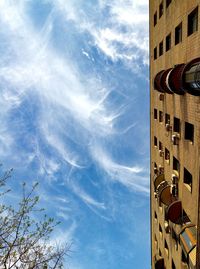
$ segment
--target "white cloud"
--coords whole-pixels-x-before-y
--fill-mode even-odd
[[[98,209],[105,210],[106,208],[104,204],[104,203],[96,201],[95,199],[83,190],[80,186],[73,182],[71,182],[71,186],[73,190],[83,201],[84,202],[90,207],[90,206],[95,207]]]
[[[74,67],[70,59],[63,59],[54,51],[48,45],[50,32],[49,27],[45,24],[46,33],[43,28],[42,36],[38,35],[34,30],[29,19],[25,14],[26,9],[22,9],[21,5],[13,4],[4,1],[0,11],[2,28],[1,33],[6,39],[11,51],[10,57],[13,57],[14,61],[5,62],[1,62],[0,76],[3,86],[7,85],[11,86],[3,92],[3,99],[1,100],[2,108],[7,114],[14,107],[19,106],[24,98],[28,95],[32,94],[36,95],[41,105],[38,112],[40,119],[38,123],[41,131],[49,144],[57,150],[65,160],[71,164],[76,166],[76,159],[65,147],[60,139],[60,132],[61,124],[58,117],[62,115],[66,115],[66,117],[71,117],[86,130],[90,132],[96,132],[102,135],[112,132],[113,126],[112,121],[116,118],[115,112],[111,111],[105,105],[105,101],[110,91],[104,88],[97,80],[94,81],[83,78]],[[9,18],[11,13],[12,19]]]
[[[106,56],[111,58],[114,62],[120,60],[126,64],[130,69],[139,74],[140,70],[143,65],[148,65],[148,51],[149,47],[148,38],[148,15],[148,1],[146,0],[139,1],[133,0],[99,0],[96,8],[103,12],[107,9],[108,14],[103,19],[101,22],[96,21],[96,16],[88,17],[84,12],[84,2],[80,1],[78,2],[70,1],[70,5],[65,5],[65,1],[59,0],[54,3],[57,8],[67,20],[73,20],[81,31],[86,31],[93,37],[94,43]]]
[[[149,192],[149,178],[146,173],[145,168],[137,166],[133,166],[131,167],[124,165],[122,165],[114,161],[105,150],[98,146],[97,146],[93,149],[92,153],[94,157],[98,163],[104,170],[109,176],[108,178],[120,183],[126,187],[134,191],[137,191],[148,194]]]

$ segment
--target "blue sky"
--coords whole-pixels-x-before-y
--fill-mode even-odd
[[[24,181],[31,185],[36,179],[40,184],[38,190],[41,197],[41,205],[46,208],[49,215],[54,216],[63,223],[55,230],[52,239],[60,242],[73,240],[73,253],[71,258],[66,261],[66,268],[75,269],[150,269],[149,190],[149,101],[148,78],[148,0],[0,0],[0,122],[0,156],[5,168],[14,167],[14,172],[11,184],[14,191],[10,197],[13,201],[20,196],[20,184]]]

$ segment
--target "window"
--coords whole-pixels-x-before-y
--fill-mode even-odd
[[[157,213],[155,211],[154,216],[154,217],[157,223]]]
[[[182,40],[182,23],[180,23],[175,29],[175,45],[179,44]]]
[[[166,51],[170,50],[171,48],[171,32],[166,38]]]
[[[178,171],[179,173],[180,168],[180,164],[178,160],[174,157],[173,158],[173,170]]]
[[[172,269],[176,269],[174,261],[172,259]]]
[[[192,175],[185,167],[184,169],[184,183],[190,192],[192,192]]]
[[[157,119],[157,109],[154,109],[154,119]]]
[[[157,10],[154,15],[154,27],[157,23]]]
[[[157,175],[158,173],[158,168],[156,163],[154,161],[154,174]]]
[[[170,124],[170,115],[166,113],[165,116],[165,124]]]
[[[194,140],[194,125],[187,122],[185,122],[185,138],[186,140],[190,140],[192,143]]]
[[[155,234],[155,247],[157,250],[158,246],[158,242]]]
[[[154,50],[154,60],[158,59],[157,58],[157,47],[155,47]]]
[[[192,34],[198,30],[198,7],[194,9],[188,16],[188,36]]]
[[[159,6],[159,17],[160,19],[163,14],[164,9],[163,6],[163,1],[162,1]]]
[[[160,223],[159,225],[159,233],[162,238],[162,229]]]
[[[161,111],[159,111],[159,122],[163,122],[163,112]]]
[[[165,150],[165,159],[169,164],[170,160],[170,153],[168,149],[166,147]]]
[[[191,221],[186,212],[184,211],[186,210],[183,210],[182,223],[184,224],[191,223]]]
[[[174,132],[178,132],[179,134],[180,130],[180,119],[179,119],[175,117],[174,118],[174,124],[173,128]]]
[[[182,252],[181,259],[183,263],[187,263],[187,256],[186,258],[184,251],[183,253],[183,249]]]
[[[159,56],[163,55],[163,42],[164,41],[160,42],[159,47]]]
[[[166,240],[165,241],[165,246],[164,244],[165,250],[167,257],[169,256],[169,250]]]
[[[154,136],[154,146],[157,146],[157,137]]]
[[[166,0],[166,8],[169,8],[167,7],[171,4],[171,0]]]
[[[159,141],[159,150],[162,150],[163,148],[162,142]]]

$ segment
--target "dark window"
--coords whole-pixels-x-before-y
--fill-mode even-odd
[[[180,119],[179,119],[175,117],[174,118],[174,124],[173,128],[174,132],[178,132],[179,134],[180,130]]]
[[[163,1],[162,1],[159,6],[159,17],[160,19],[163,14],[164,9],[163,6]]]
[[[166,38],[166,51],[170,50],[171,48],[171,32]]]
[[[157,165],[154,161],[154,174],[157,175],[158,174],[158,170]]]
[[[162,229],[160,223],[159,225],[159,231],[161,238],[162,236]]]
[[[154,136],[154,146],[157,146],[157,137]]]
[[[194,33],[194,32],[198,30],[198,7],[194,9],[188,16],[188,36]]]
[[[192,143],[194,140],[194,125],[187,122],[185,122],[185,138],[186,140],[190,140]]]
[[[180,23],[175,29],[175,45],[176,45],[182,41],[182,23]]]
[[[165,150],[165,160],[169,162],[170,160],[170,153],[168,149],[166,147]]]
[[[166,8],[169,8],[167,7],[171,4],[171,0],[166,0]]]
[[[157,119],[157,109],[154,109],[154,119]]]
[[[185,211],[184,209],[183,211],[183,215],[182,216],[183,220],[182,221],[184,224],[191,223],[191,221],[186,212]]]
[[[174,157],[173,158],[173,170],[178,171],[179,173],[180,168],[180,164],[178,160]]]
[[[182,249],[182,252],[181,259],[183,263],[187,263],[187,258],[184,253]]]
[[[154,60],[158,59],[157,58],[157,47],[155,47],[154,50]]]
[[[156,221],[157,219],[157,213],[155,211],[154,215]]]
[[[169,250],[166,240],[165,241],[165,250],[168,257],[169,254]]]
[[[159,111],[159,122],[162,122],[163,120],[163,112],[161,111]]]
[[[176,269],[173,259],[172,262],[172,269]]]
[[[160,42],[159,47],[159,56],[163,55],[163,42],[164,41]]]
[[[159,248],[159,256],[162,256],[162,254]]]
[[[165,124],[170,124],[170,115],[166,113],[165,116]]]
[[[159,150],[162,150],[163,148],[162,142],[159,141]]]
[[[157,23],[157,10],[154,15],[154,27]]]
[[[192,175],[185,167],[184,170],[184,182],[187,186],[188,188],[192,193]]]

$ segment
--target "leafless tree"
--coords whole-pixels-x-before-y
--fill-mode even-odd
[[[47,217],[47,215],[42,216],[42,220],[38,221],[34,217],[35,213],[41,215],[43,210],[38,208],[39,197],[35,195],[35,190],[38,184],[37,182],[28,192],[25,182],[22,187],[22,197],[16,210],[13,206],[8,206],[0,203],[0,269],[56,269],[64,268],[64,258],[71,252],[71,244],[59,245],[50,244],[50,236],[54,228],[60,223],[51,218]],[[2,191],[0,196],[7,194],[10,190],[3,190],[6,186],[7,180],[11,175],[11,170],[4,173],[4,174],[0,179],[0,187]]]

